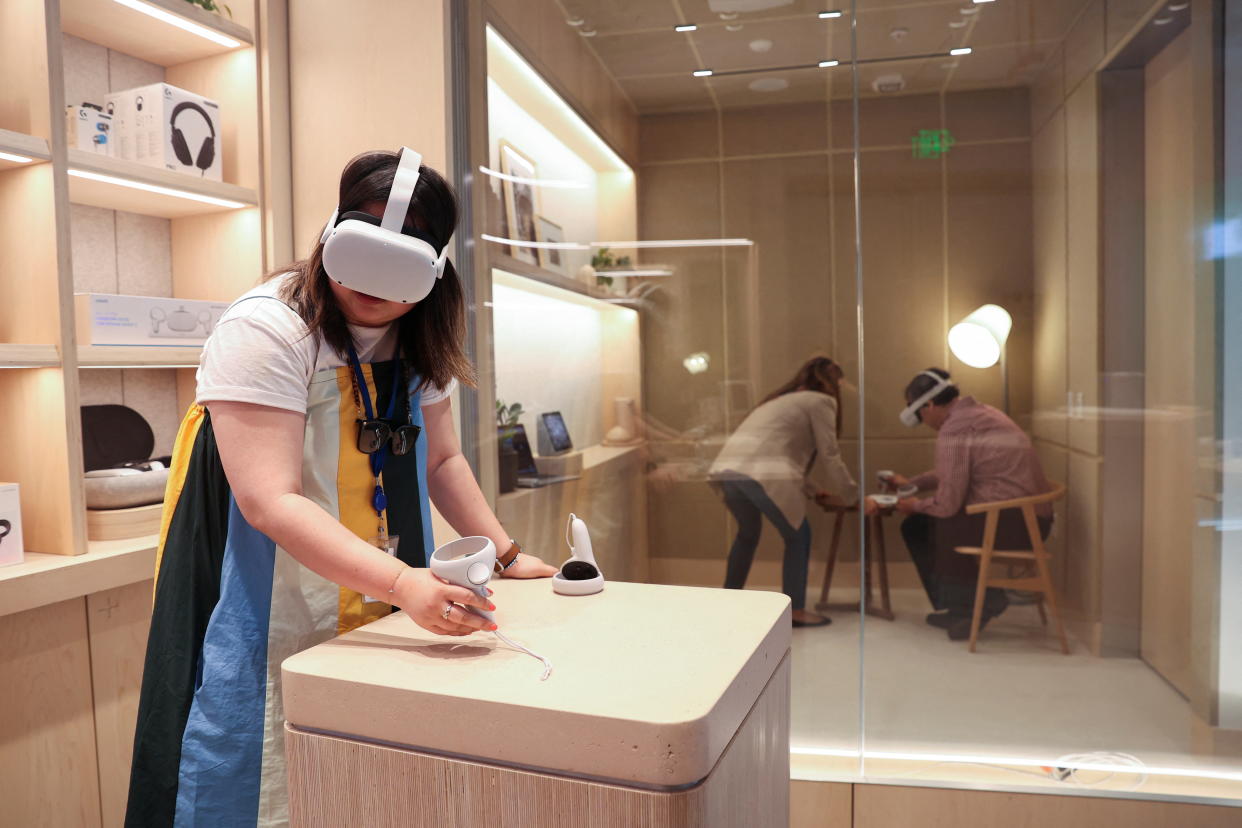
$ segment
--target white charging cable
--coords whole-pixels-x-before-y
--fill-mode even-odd
[[[531,656],[541,661],[544,666],[544,671],[540,680],[543,681],[547,680],[553,669],[552,663],[547,659],[521,644],[512,640],[498,630],[493,630],[493,634],[502,641],[510,646]]]

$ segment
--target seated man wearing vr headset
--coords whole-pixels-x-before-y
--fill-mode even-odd
[[[896,486],[914,485],[920,490],[935,490],[930,496],[900,499],[896,508],[908,516],[902,524],[902,533],[934,611],[926,617],[927,624],[946,630],[951,641],[968,639],[978,574],[978,559],[954,552],[957,546],[978,546],[982,543],[985,515],[966,515],[965,506],[1046,493],[1050,488],[1029,438],[1015,422],[1002,412],[961,393],[945,370],[932,367],[916,376],[905,388],[906,409],[901,412],[901,422],[910,428],[922,423],[937,431],[935,469],[912,478],[895,475],[893,481]],[[1014,509],[1001,512],[996,539],[997,549],[1029,549],[1029,539],[1021,514]],[[1009,601],[1002,589],[988,588],[981,622],[986,623],[1006,609]],[[1046,538],[1053,522],[1050,503],[1036,508],[1041,534]],[[867,514],[878,512],[878,506],[869,498],[866,505]]]

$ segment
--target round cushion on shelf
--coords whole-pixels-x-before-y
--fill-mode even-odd
[[[119,509],[153,504],[163,501],[169,473],[168,468],[164,468],[117,476],[99,477],[85,477],[86,506],[90,509]]]

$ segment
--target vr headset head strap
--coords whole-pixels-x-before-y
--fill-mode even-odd
[[[397,233],[401,233],[415,188],[420,176],[421,155],[407,147],[403,147],[401,153],[399,162],[390,191],[380,226],[385,230]]]
[[[922,420],[918,412],[928,403],[945,390],[956,385],[950,378],[943,377],[932,371],[928,370],[920,373],[920,376],[926,376],[934,380],[935,384],[927,391],[911,402],[901,414],[901,421],[908,426],[915,426]]]

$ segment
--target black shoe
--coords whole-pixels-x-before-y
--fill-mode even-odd
[[[941,629],[947,629],[959,620],[961,616],[955,615],[947,610],[943,610],[927,614],[924,621],[930,626]]]
[[[969,639],[973,620],[971,616],[956,618],[950,625],[946,627],[948,638],[953,641],[960,641]],[[981,617],[979,630],[982,631],[991,620],[1001,613],[990,613],[985,611]]]
[[[814,627],[825,626],[831,623],[831,619],[826,616],[820,616],[814,613],[808,613],[813,619],[804,621],[794,617],[792,620],[792,627]]]

